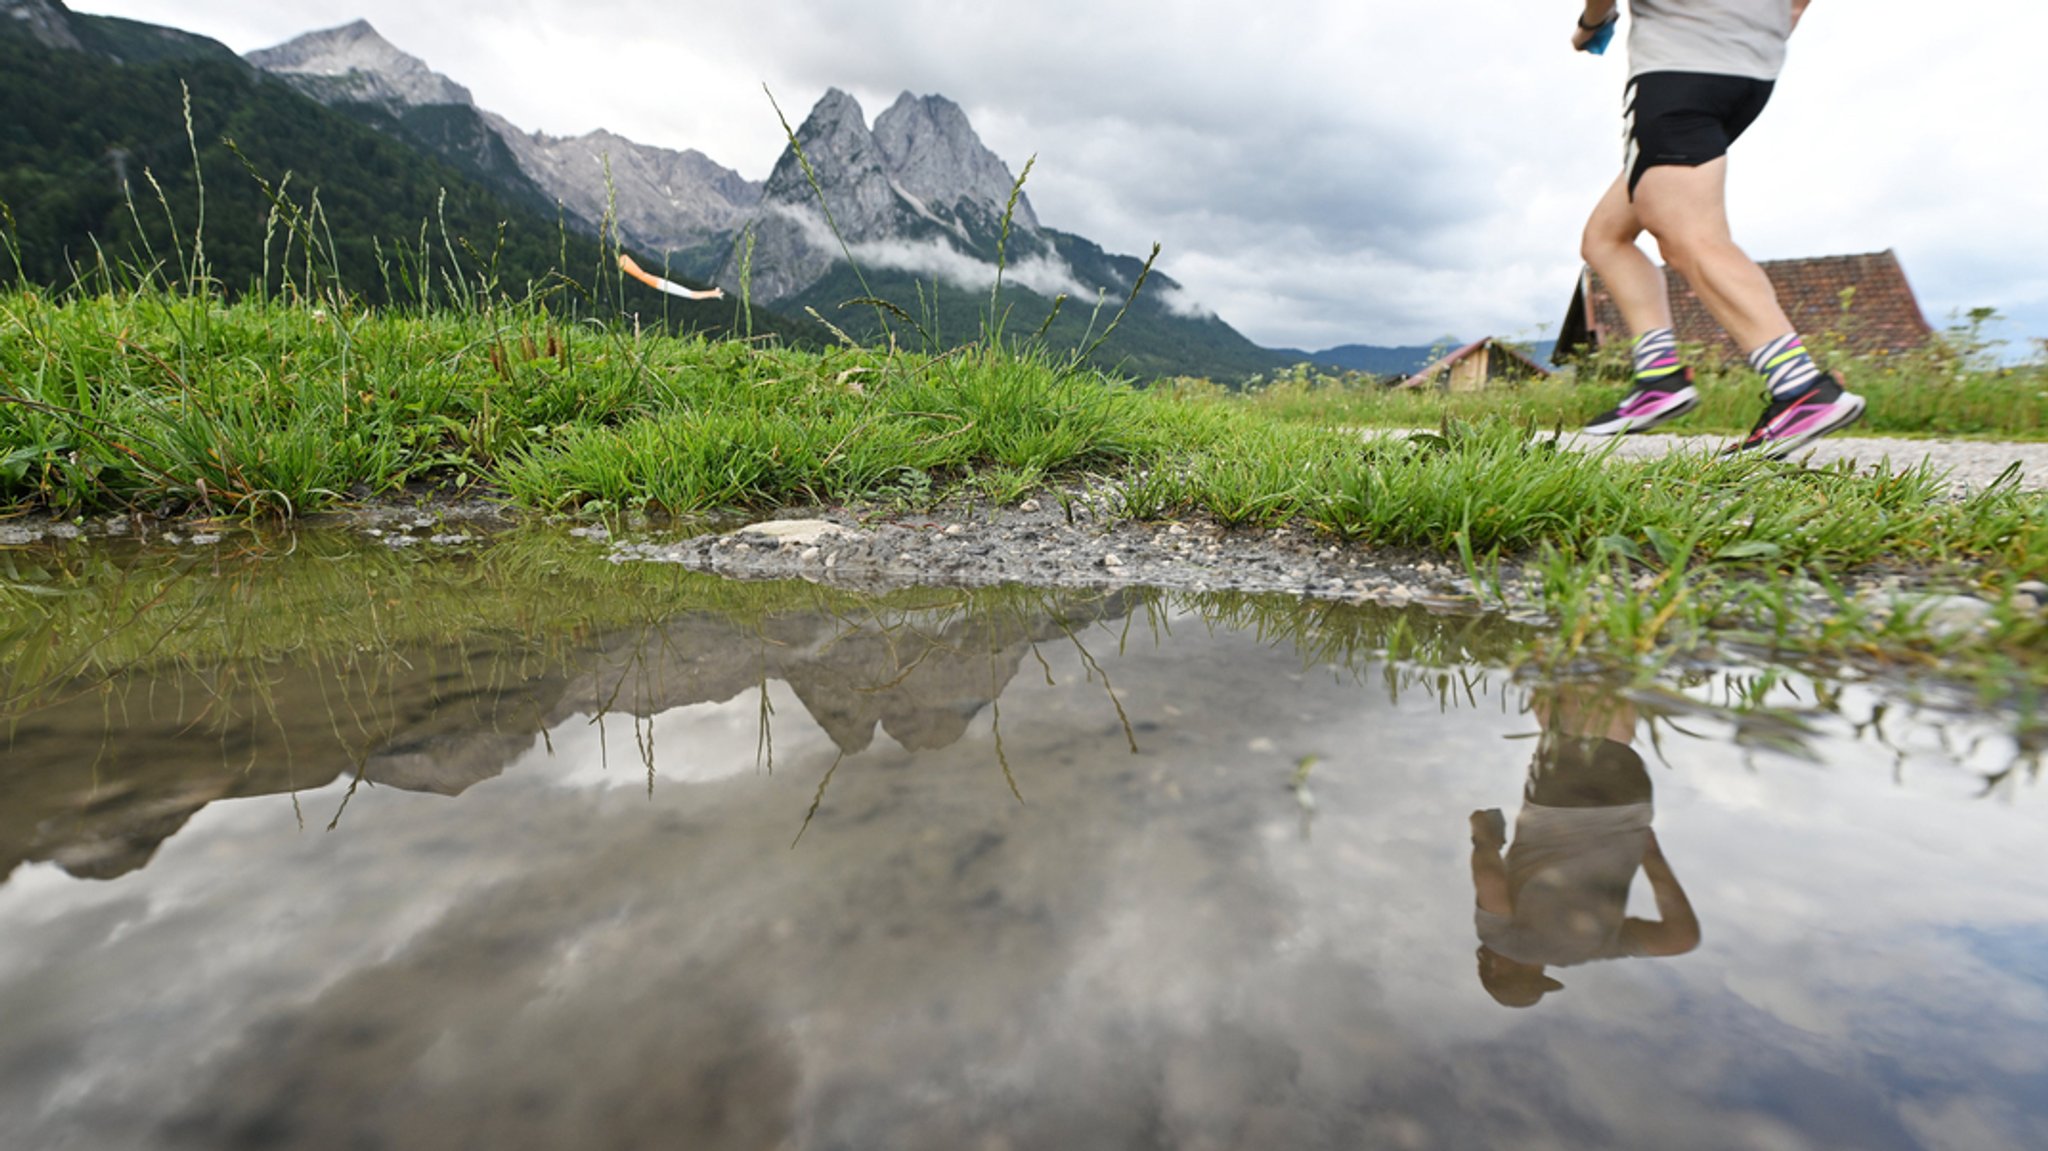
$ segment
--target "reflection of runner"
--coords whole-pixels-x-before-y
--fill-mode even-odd
[[[1544,727],[1505,860],[1506,822],[1498,810],[1474,812],[1470,818],[1480,981],[1499,1003],[1514,1007],[1530,1006],[1563,984],[1545,974],[1545,968],[1627,956],[1672,956],[1692,950],[1699,942],[1698,923],[1652,832],[1652,784],[1640,756],[1628,745],[1636,720],[1628,707],[1567,693],[1536,706]],[[1627,896],[1639,865],[1650,883],[1661,919],[1654,921],[1626,917]]]

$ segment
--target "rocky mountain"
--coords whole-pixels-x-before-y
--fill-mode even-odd
[[[344,26],[306,34],[279,46],[250,53],[246,59],[255,66],[278,76],[323,104],[362,103],[403,106],[473,105],[470,91],[389,43],[364,19]]]
[[[557,137],[522,129],[499,115],[477,108],[470,91],[387,41],[365,20],[305,35],[276,47],[252,53],[247,59],[316,99],[399,134],[476,175],[496,180],[520,197],[536,194],[550,206],[558,205],[576,226],[593,234],[609,212],[629,245],[654,256],[689,252],[714,269],[717,260],[700,255],[708,248],[723,256],[726,242],[759,201],[761,187],[695,150],[677,151],[641,144],[603,130],[576,137]]]
[[[858,101],[835,87],[819,100],[768,178],[755,226],[751,289],[755,298],[767,304],[798,295],[819,282],[845,255],[842,239],[862,266],[929,272],[944,267],[992,280],[1003,214],[1016,179],[1007,166],[984,146],[959,107],[941,96],[916,97],[906,92],[869,127]],[[1044,259],[1050,248],[1026,196],[1019,197],[1003,258]],[[741,252],[718,276],[729,291],[739,288]],[[1084,288],[1078,281],[1060,287]]]
[[[684,276],[715,281],[732,294],[792,316],[813,308],[856,336],[880,337],[883,321],[871,312],[842,308],[846,301],[873,294],[926,319],[926,335],[938,341],[974,338],[1000,319],[986,315],[989,291],[1001,266],[1007,304],[1027,332],[1044,328],[1050,346],[1072,348],[1092,343],[1144,271],[1142,262],[1042,225],[1027,194],[1010,203],[1017,173],[981,141],[961,107],[942,96],[903,94],[870,124],[855,97],[834,88],[814,106],[764,184],[753,183],[698,151],[655,148],[603,130],[567,139],[527,130],[476,106],[469,92],[357,22],[250,55],[251,61],[320,100],[394,133],[527,202],[543,201],[588,233],[609,216],[628,245]],[[1154,268],[1143,294],[1103,353],[1138,376],[1185,373],[1243,376],[1277,367],[1283,358],[1250,343],[1215,316],[1186,305],[1180,286]]]
[[[760,203],[762,187],[694,149],[677,151],[641,144],[603,129],[572,138],[525,132],[496,114],[485,113],[483,119],[517,158],[520,170],[582,221],[603,221],[608,209],[630,244],[656,254],[694,253],[709,248],[722,258],[729,240]],[[704,276],[718,264],[702,256],[687,260],[677,269]]]
[[[1092,345],[1143,275],[1144,287],[1099,357],[1142,379],[1184,373],[1236,380],[1292,362],[1252,343],[1213,314],[1189,302],[1181,286],[1157,269],[1041,223],[1026,194],[1009,207],[1017,176],[979,139],[963,110],[943,96],[903,94],[868,127],[858,101],[836,88],[827,92],[798,129],[766,183],[748,244],[740,243],[716,279],[731,293],[746,288],[753,299],[790,312],[811,308],[858,336],[877,337],[889,322],[870,308],[848,308],[848,300],[879,297],[911,317],[916,339],[956,342],[992,331],[1043,332],[1047,347],[1064,352]],[[988,303],[1000,269],[1004,292],[993,316]]]

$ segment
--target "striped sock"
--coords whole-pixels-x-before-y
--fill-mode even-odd
[[[1773,399],[1780,399],[1806,391],[1822,374],[1804,348],[1799,335],[1795,332],[1781,337],[1752,352],[1748,358],[1751,365],[1766,377],[1768,392]]]
[[[1638,386],[1657,382],[1681,373],[1682,366],[1678,357],[1675,330],[1669,327],[1646,330],[1636,340],[1633,351],[1634,383]]]

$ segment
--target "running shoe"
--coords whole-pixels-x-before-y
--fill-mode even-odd
[[[1677,375],[1638,383],[1616,407],[1594,418],[1583,430],[1585,435],[1602,436],[1643,432],[1686,414],[1699,404],[1699,395],[1693,384],[1693,371],[1687,368]]]
[[[1773,399],[1768,396],[1766,410],[1747,437],[1725,451],[1730,454],[1754,451],[1767,458],[1780,459],[1824,436],[1851,426],[1862,417],[1867,403],[1862,397],[1844,390],[1839,373],[1830,373],[1823,376],[1805,391],[1790,397]]]

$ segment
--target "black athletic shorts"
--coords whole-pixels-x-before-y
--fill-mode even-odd
[[[1643,173],[1653,166],[1698,166],[1725,155],[1730,144],[1744,132],[1763,110],[1774,88],[1773,82],[1729,75],[1683,72],[1650,72],[1632,78],[1625,93],[1626,156],[1625,165],[1631,198]]]

